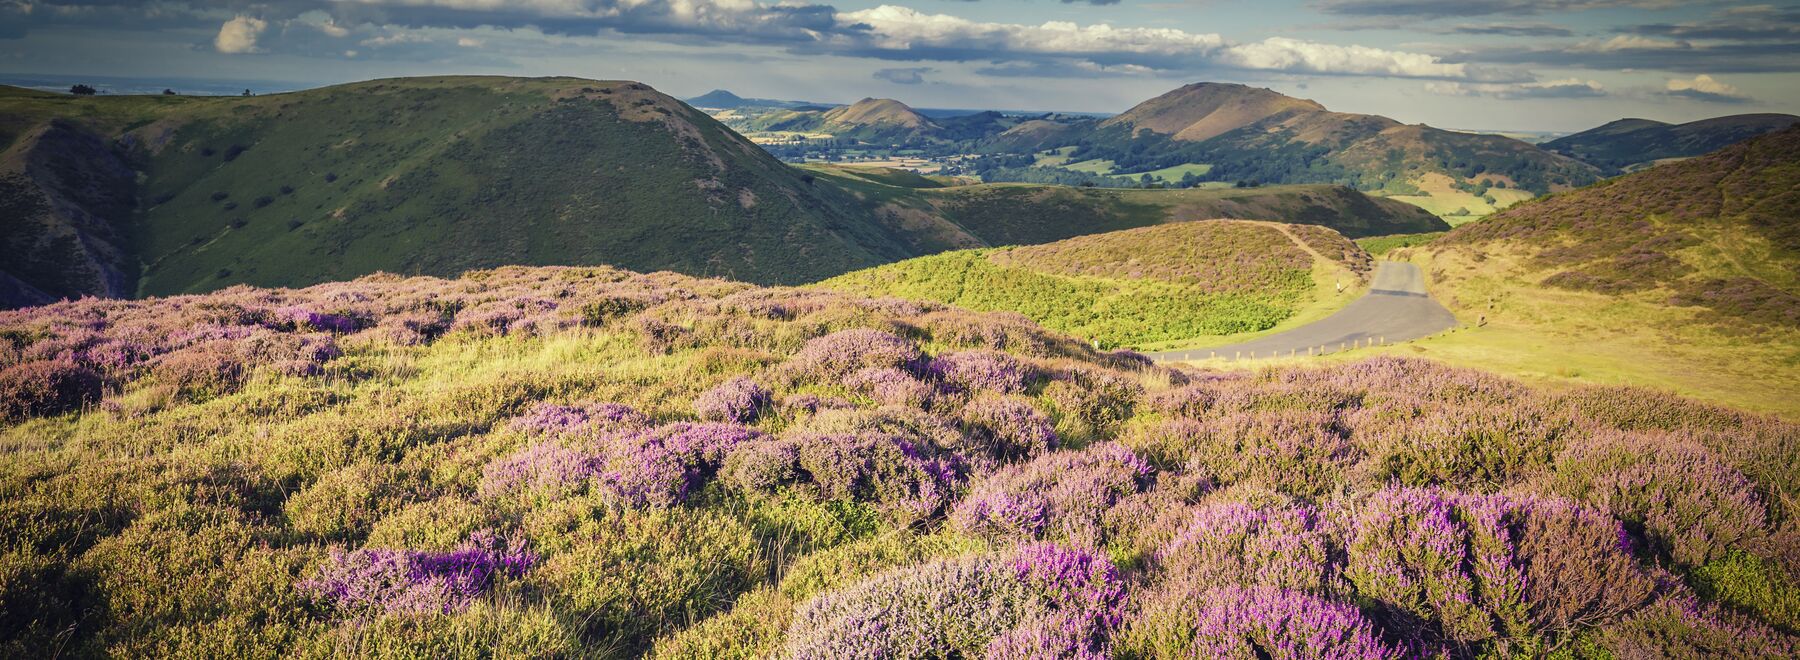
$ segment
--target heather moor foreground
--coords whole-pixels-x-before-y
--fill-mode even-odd
[[[1386,358],[1327,367],[1225,372],[1154,366],[1133,352],[1102,352],[1010,313],[975,313],[937,304],[596,268],[503,268],[449,280],[379,276],[297,290],[236,287],[212,294],[136,301],[86,300],[0,313],[0,440],[7,453],[0,483],[0,636],[7,655],[307,657],[1188,657],[1788,657],[1797,652],[1800,426],[1629,387],[1547,390],[1427,361]]]

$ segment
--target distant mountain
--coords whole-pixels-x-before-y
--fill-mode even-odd
[[[698,108],[717,109],[761,108],[781,108],[792,109],[820,105],[801,101],[794,101],[740,97],[729,91],[720,89],[684,100],[690,105]]]
[[[1786,128],[1800,122],[1800,116],[1781,114],[1745,114],[1714,118],[1681,124],[1672,124],[1646,119],[1623,119],[1544,143],[1545,149],[1590,163],[1611,173],[1626,171],[1666,159],[1692,157],[1711,152],[1747,139]]]
[[[853,104],[821,110],[798,110],[768,115],[744,126],[747,130],[810,132],[827,133],[839,138],[853,139],[874,144],[898,144],[946,139],[947,134],[942,125],[897,100],[865,98]]]
[[[1448,131],[1421,125],[1407,125],[1382,116],[1333,112],[1314,101],[1290,97],[1265,89],[1225,83],[1197,83],[1169,92],[1098,124],[1092,133],[1080,139],[1071,160],[1112,160],[1115,174],[1145,171],[1191,163],[1211,165],[1210,179],[1294,183],[1329,182],[1398,195],[1432,194],[1431,186],[1444,186],[1425,175],[1441,173],[1448,186],[1472,193],[1493,187],[1514,188],[1537,194],[1588,184],[1598,178],[1599,169],[1510,138]]]
[[[1745,141],[1713,153],[1607,181],[1588,188],[1525,203],[1447,234],[1433,245],[1486,252],[1520,250],[1546,286],[1619,295],[1641,293],[1679,305],[1707,308],[1706,320],[1745,321],[1790,329],[1800,326],[1800,202],[1800,129],[1799,125]]]

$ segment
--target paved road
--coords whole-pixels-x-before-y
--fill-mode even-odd
[[[1307,354],[1309,349],[1331,353],[1357,343],[1366,345],[1369,341],[1395,343],[1428,336],[1458,325],[1455,317],[1428,295],[1420,269],[1409,263],[1383,261],[1378,264],[1369,293],[1329,317],[1288,331],[1233,345],[1151,353],[1149,357],[1162,361],[1203,360],[1215,357],[1226,360]]]

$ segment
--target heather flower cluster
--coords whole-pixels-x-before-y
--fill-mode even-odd
[[[817,597],[797,608],[787,643],[787,656],[795,658],[900,657],[1105,657],[1110,635],[1122,618],[1126,594],[1123,581],[1110,561],[1091,553],[1047,544],[1020,548],[1009,556],[978,554],[885,572],[852,586]]]
[[[437,657],[470,647],[505,657],[577,657],[594,651],[648,657],[1534,657],[1569,652],[1617,657],[1793,657],[1797,615],[1800,425],[1643,390],[1599,387],[1552,391],[1426,361],[1384,358],[1323,367],[1224,372],[1156,366],[1047,332],[1014,314],[977,314],[936,305],[612,269],[483,270],[453,281],[385,275],[292,291],[243,288],[150,301],[80,301],[0,314],[0,441],[21,451],[0,479],[0,528],[16,545],[1,558],[0,629],[0,656],[69,645],[71,655],[356,654]]]
[[[1050,539],[1095,548],[1104,540],[1103,515],[1120,500],[1141,491],[1149,484],[1152,469],[1128,449],[1115,443],[1106,443],[1078,451],[1052,453],[1025,464],[1006,467],[975,483],[953,511],[950,519],[959,529],[973,534],[1022,539]]]
[[[657,427],[630,428],[582,438],[571,446],[547,439],[491,462],[483,468],[480,492],[488,498],[523,493],[554,498],[596,484],[617,504],[633,508],[674,506],[685,500],[689,493],[715,475],[730,449],[763,437],[755,430],[733,424],[681,422]]]
[[[357,615],[450,613],[463,610],[489,590],[497,579],[518,577],[538,562],[538,555],[526,549],[523,540],[506,541],[488,532],[478,532],[458,548],[447,551],[400,550],[375,548],[346,552],[336,549],[314,579],[300,583],[300,588],[348,613]]]
[[[771,404],[771,393],[751,379],[741,377],[732,379],[701,394],[696,400],[694,405],[696,414],[702,419],[710,421],[742,423],[752,423],[762,411]]]

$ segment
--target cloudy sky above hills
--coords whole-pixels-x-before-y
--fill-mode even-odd
[[[640,80],[682,97],[722,87],[746,96],[837,102],[878,95],[925,107],[1117,111],[1181,84],[1203,80],[1243,82],[1318,100],[1328,107],[1450,127],[1574,131],[1627,115],[1674,121],[1745,112],[1800,112],[1800,1],[1764,4],[1667,0],[1269,0],[888,0],[572,0],[0,0],[0,78],[254,80],[271,87],[304,86],[388,76],[457,73],[559,75]]]

